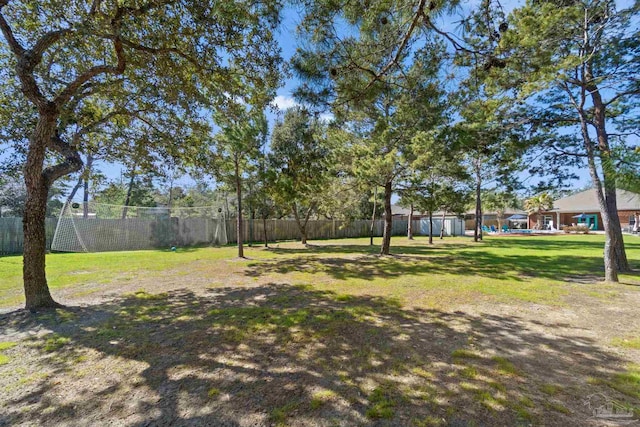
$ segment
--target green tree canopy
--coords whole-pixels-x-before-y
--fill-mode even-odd
[[[108,133],[114,136],[108,148],[129,158],[128,141],[143,141],[142,147],[163,157],[169,155],[178,158],[192,156],[209,127],[201,112],[214,109],[240,97],[253,103],[272,96],[279,81],[280,53],[271,33],[279,21],[280,3],[275,1],[239,2],[145,1],[89,2],[0,0],[0,29],[4,37],[0,52],[3,91],[10,101],[0,108],[5,138],[18,154],[24,154],[25,180],[27,190],[25,222],[24,280],[27,308],[33,308],[56,305],[49,292],[44,269],[44,219],[46,194],[55,180],[82,168],[80,153],[87,135],[94,133]]]
[[[276,123],[273,129],[270,148],[270,170],[272,174],[272,184],[273,196],[277,205],[288,206],[300,229],[302,243],[306,245],[306,224],[312,214],[326,195],[325,189],[331,164],[331,159],[326,137],[326,126],[317,117],[313,117],[308,111],[300,107],[294,107],[285,112],[283,120]]]

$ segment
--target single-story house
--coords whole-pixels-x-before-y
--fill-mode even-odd
[[[447,236],[456,235],[464,235],[465,230],[463,220],[457,215],[446,212],[443,220],[443,211],[437,211],[432,213],[433,225],[433,234],[438,235],[443,227]],[[406,234],[408,225],[408,221],[410,209],[401,207],[398,205],[392,204],[392,215],[394,222],[393,235],[399,235]],[[428,212],[422,212],[414,210],[412,218],[412,227],[414,235],[428,235],[430,226]]]
[[[392,215],[393,219],[402,220],[408,220],[410,212],[409,208],[402,207],[396,204],[392,204],[391,208],[392,210]],[[424,218],[428,218],[428,212],[420,212],[414,209],[413,215],[413,219],[416,220]]]
[[[498,213],[494,211],[483,212],[482,217],[482,224],[488,227],[493,226],[497,228],[506,225],[512,228],[525,228],[526,224],[526,221],[509,222],[505,219],[515,215],[521,215],[526,217],[527,212],[519,209],[508,209],[503,213],[502,218],[498,222]],[[475,208],[468,210],[465,214],[465,228],[472,231],[475,227]]]
[[[590,189],[585,191],[562,198],[554,202],[554,206],[552,210],[541,213],[541,222],[546,230],[551,224],[555,228],[560,229],[563,225],[584,224],[594,230],[604,230],[602,219],[595,189]],[[618,214],[623,231],[630,231],[633,227],[635,219],[635,215],[640,214],[640,194],[618,189],[616,192]],[[528,224],[529,228],[533,228],[537,223],[538,218],[537,214],[530,214],[528,218]]]
[[[392,215],[394,220],[408,220],[410,212],[410,208],[405,208],[395,204],[392,204]],[[413,215],[412,216],[413,220],[429,219],[429,212],[422,212],[414,209]],[[462,218],[462,217],[454,213],[446,212],[445,215],[445,219],[451,219]],[[441,211],[436,211],[432,213],[433,219],[441,219],[443,212]]]

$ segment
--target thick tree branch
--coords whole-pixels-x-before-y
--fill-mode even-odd
[[[32,52],[25,49],[16,39],[13,31],[1,12],[2,8],[9,2],[7,0],[0,2],[0,28],[9,46],[10,51],[14,54],[17,60],[16,71],[21,83],[22,91],[27,98],[37,106],[40,111],[50,111],[52,106],[41,92],[33,75],[34,61]]]
[[[1,12],[2,8],[9,2],[6,0],[2,1],[4,2],[0,2],[0,28],[8,44],[11,51],[18,57],[20,57],[24,54],[25,50],[20,44],[15,37],[13,31]]]
[[[129,48],[140,51],[153,54],[166,54],[173,53],[181,57],[189,62],[197,68],[201,70],[204,68],[200,62],[195,58],[187,54],[176,48],[170,47],[163,47],[155,48],[135,43],[129,40],[124,39],[120,39],[123,45]],[[116,38],[117,36],[110,35],[112,36],[107,36],[107,38]]]
[[[45,168],[42,172],[46,187],[48,187],[59,178],[68,174],[79,171],[82,167],[83,163],[79,153],[65,141],[56,133],[48,142],[48,148],[58,153],[64,157],[64,159],[61,163]]]
[[[464,46],[447,32],[440,29],[432,22],[428,15],[423,13],[422,15],[423,21],[426,26],[447,39],[451,43],[455,50],[471,54],[484,56],[486,53],[468,48]]]
[[[387,74],[392,67],[398,64],[403,53],[419,21],[424,16],[424,8],[427,0],[420,0],[415,14],[408,29],[401,40],[395,55],[393,57],[367,85],[363,91],[366,92],[374,83]]]
[[[551,146],[551,150],[552,149],[559,154],[565,156],[580,157],[584,158],[588,157],[588,155],[583,153],[569,152],[560,148],[555,146]]]
[[[70,33],[72,31],[69,29],[64,29],[60,30],[51,31],[42,36],[30,50],[29,48],[31,70],[33,70],[40,62],[45,51],[62,37],[66,34]]]
[[[605,107],[610,105],[615,102],[619,99],[625,97],[625,96],[636,95],[640,94],[640,84],[638,87],[625,91],[619,93],[614,96],[608,101],[602,103]]]
[[[115,52],[117,57],[117,66],[96,66],[92,67],[83,73],[76,77],[76,79],[67,85],[65,89],[56,96],[54,103],[59,107],[63,105],[87,82],[98,75],[105,74],[119,75],[125,72],[126,64],[126,60],[124,54],[123,44],[119,38],[115,38],[113,43]]]

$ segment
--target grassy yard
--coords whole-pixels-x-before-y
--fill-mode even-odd
[[[449,238],[429,246],[425,239],[393,238],[391,257],[378,257],[366,239],[315,242],[308,248],[292,242],[246,250],[247,259],[236,259],[234,247],[89,254],[50,254],[46,263],[53,296],[70,307],[34,315],[18,311],[0,316],[0,391],[6,397],[0,403],[0,424],[98,424],[110,419],[120,425],[160,424],[345,426],[350,425],[602,425],[602,419],[593,419],[593,410],[610,398],[640,417],[640,322],[636,313],[640,300],[640,238],[627,238],[628,256],[637,273],[622,275],[620,285],[601,284],[603,236],[556,236],[490,237],[477,245],[467,238]],[[22,305],[21,257],[0,257],[0,308],[9,311]]]

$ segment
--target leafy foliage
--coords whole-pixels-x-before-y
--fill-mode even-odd
[[[328,181],[331,164],[330,152],[326,139],[326,126],[317,117],[311,117],[308,111],[298,107],[286,110],[283,120],[277,123],[273,129],[270,148],[271,152],[269,157],[272,195],[276,205],[287,206],[296,219],[300,228],[302,240],[306,244],[306,236],[304,230],[306,223],[326,195],[326,185]]]

